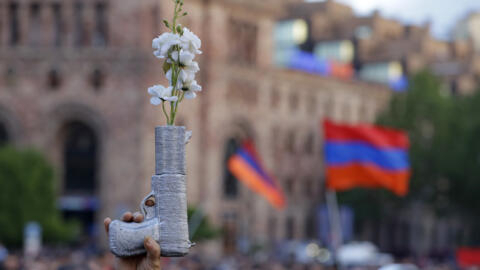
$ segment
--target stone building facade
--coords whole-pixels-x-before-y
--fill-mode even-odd
[[[230,0],[190,0],[185,2],[189,15],[184,22],[203,40],[199,80],[204,90],[197,99],[182,104],[177,123],[193,130],[193,138],[187,149],[189,203],[202,209],[215,224],[225,229],[222,239],[211,244],[212,250],[233,251],[240,240],[249,239],[260,244],[282,239],[310,239],[316,236],[314,209],[323,199],[322,135],[319,124],[325,116],[341,122],[371,122],[387,103],[391,93],[386,87],[357,81],[344,81],[274,68],[272,64],[273,29],[276,19],[282,16],[284,5],[278,1]],[[164,123],[160,109],[150,105],[146,88],[162,81],[161,63],[152,56],[151,39],[163,31],[161,20],[171,15],[172,3],[166,0],[117,1],[97,0],[10,0],[0,2],[0,140],[22,147],[32,147],[44,152],[57,168],[59,204],[66,216],[80,217],[87,225],[98,225],[105,216],[117,217],[127,209],[135,209],[143,196],[148,193],[150,176],[154,171],[153,127]],[[267,168],[273,172],[287,195],[288,207],[283,211],[274,211],[265,200],[248,190],[228,173],[225,163],[244,138],[253,138]],[[101,227],[91,226],[88,232],[94,235]]]

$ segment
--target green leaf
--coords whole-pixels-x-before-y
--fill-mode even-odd
[[[165,74],[170,70],[171,66],[171,64],[166,61],[165,61],[163,65],[163,70]]]

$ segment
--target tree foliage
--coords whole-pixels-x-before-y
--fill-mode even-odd
[[[210,222],[208,218],[202,213],[200,209],[190,206],[188,209],[189,231],[193,234],[191,238],[192,241],[197,242],[204,240],[213,239],[220,235],[220,230],[213,226]]]
[[[18,246],[22,243],[23,235],[23,229],[25,224],[32,221],[38,222],[42,227],[44,241],[49,242],[55,242],[66,241],[73,238],[76,227],[73,223],[66,224],[62,220],[56,205],[56,194],[54,186],[54,173],[51,165],[38,153],[32,150],[18,150],[10,147],[0,149],[0,241],[8,245]]]

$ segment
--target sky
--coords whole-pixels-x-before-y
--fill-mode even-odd
[[[471,11],[480,11],[480,0],[335,0],[349,5],[353,7],[357,14],[362,15],[366,15],[370,14],[377,8],[383,16],[400,20],[407,23],[420,24],[430,21],[432,24],[432,31],[435,36],[442,39],[449,38],[451,30],[455,22],[465,17]],[[305,0],[308,2],[323,1],[321,0]]]

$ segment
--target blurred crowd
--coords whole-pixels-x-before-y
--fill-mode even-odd
[[[44,249],[41,254],[33,259],[29,259],[19,253],[10,253],[1,258],[1,269],[12,270],[22,269],[35,270],[110,270],[115,269],[115,258],[109,251],[97,251],[93,252],[88,249],[79,249],[75,250],[63,249],[48,250]],[[246,256],[238,254],[230,257],[226,257],[218,261],[203,257],[197,254],[192,254],[183,258],[163,258],[163,270],[232,270],[240,269],[277,270],[334,270],[338,268],[331,266],[327,266],[315,263],[305,264],[299,263],[292,260],[281,260],[270,258],[266,258],[259,260],[254,256]],[[427,263],[419,269],[434,270],[464,270],[451,265]],[[352,266],[340,268],[351,270],[363,270],[378,269],[378,267],[359,267]],[[477,266],[465,270],[480,270]]]

